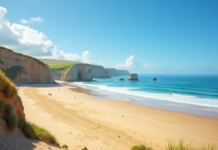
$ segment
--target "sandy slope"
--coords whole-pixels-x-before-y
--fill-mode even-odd
[[[85,94],[74,92],[67,86],[63,86],[39,85],[33,85],[36,87],[28,87],[20,88],[19,92],[23,102],[27,120],[46,128],[55,135],[61,144],[74,145],[85,145],[90,150],[126,150],[130,149],[132,145],[139,144],[144,144],[153,148],[156,150],[163,149],[166,144],[167,138],[175,138],[184,137],[187,142],[200,143],[203,141],[211,141],[218,142],[218,127],[218,119],[211,119],[185,114],[150,108],[113,100],[99,100]],[[48,93],[52,93],[52,96],[48,96]]]

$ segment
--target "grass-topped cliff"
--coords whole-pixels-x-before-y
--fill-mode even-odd
[[[53,75],[58,75],[63,76],[67,74],[74,65],[79,64],[86,64],[84,63],[73,61],[64,60],[48,59],[40,59],[40,61],[41,61],[49,66],[50,70],[51,71]]]
[[[54,81],[49,69],[49,67],[44,63],[38,59],[24,54],[15,52],[10,49],[0,46],[0,70],[2,70],[8,78],[9,78],[15,83],[54,83]]]

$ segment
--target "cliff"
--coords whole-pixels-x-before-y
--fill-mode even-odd
[[[17,84],[24,83],[55,83],[55,82],[51,73],[50,72],[49,67],[45,64],[37,59],[23,54],[13,52],[12,50],[2,47],[0,47],[0,68],[6,75],[8,77],[15,83],[19,83]]]
[[[92,81],[92,78],[90,66],[89,64],[66,64],[66,66],[65,67],[62,63],[62,66],[58,67],[59,66],[50,65],[50,70],[52,74],[53,75],[55,80],[70,81]]]
[[[119,76],[116,69],[112,68],[107,68],[105,69],[109,72],[110,76]]]
[[[129,71],[125,70],[118,70],[114,68],[104,68],[109,72],[110,76],[125,76],[130,74]]]
[[[125,76],[130,75],[129,71],[125,70],[116,70],[118,75],[121,76]]]
[[[91,76],[94,78],[111,78],[110,74],[109,74],[108,70],[104,69],[103,66],[94,65],[90,65],[91,71]]]

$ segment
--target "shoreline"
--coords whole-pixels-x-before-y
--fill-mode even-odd
[[[178,104],[174,102],[172,103],[158,100],[154,101],[151,100],[153,99],[139,98],[141,100],[139,100],[136,98],[129,97],[129,95],[126,95],[118,93],[106,91],[103,93],[99,93],[103,91],[100,91],[100,92],[94,89],[80,86],[78,85],[68,84],[68,86],[77,87],[72,89],[75,93],[76,92],[87,94],[91,96],[93,96],[97,99],[110,100],[115,100],[119,101],[128,102],[132,104],[148,107],[156,109],[162,109],[173,112],[179,112],[181,113],[194,115],[209,118],[214,118],[218,119],[218,112],[216,111],[211,110],[207,110],[199,108],[189,106],[185,106],[178,103]],[[68,83],[73,83],[71,82],[65,82]],[[142,99],[146,101],[141,101]]]
[[[33,85],[26,88],[24,84],[24,88],[21,87],[19,91],[22,99],[27,120],[37,124],[47,129],[57,137],[61,144],[74,145],[82,144],[87,146],[88,149],[93,150],[103,149],[108,150],[114,149],[121,150],[130,149],[132,145],[140,144],[144,144],[158,150],[164,149],[164,148],[167,143],[167,139],[172,138],[176,140],[182,137],[184,137],[185,142],[199,144],[203,141],[218,143],[217,133],[218,119],[208,118],[176,112],[172,112],[165,110],[146,107],[133,104],[126,102],[114,100],[102,100],[86,94],[77,92],[70,90],[71,86],[66,86],[58,85],[54,86],[50,85]],[[48,92],[53,94],[52,96],[48,96]]]

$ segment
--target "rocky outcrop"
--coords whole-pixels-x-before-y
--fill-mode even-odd
[[[18,53],[13,52],[13,51],[3,47],[0,47],[0,68],[4,73],[5,71],[6,76],[10,78],[13,82],[18,84],[23,83],[55,83],[55,82],[51,73],[48,66],[37,59],[29,56]]]
[[[138,80],[138,75],[136,74],[130,74],[128,80]]]
[[[130,75],[129,71],[125,70],[116,70],[119,77],[120,76],[125,76]]]
[[[155,81],[158,79],[155,77],[153,77],[152,80]]]
[[[112,68],[107,68],[106,70],[109,72],[110,76],[119,76],[116,69]]]
[[[94,65],[90,65],[91,70],[91,74],[92,78],[110,78],[111,77],[108,71],[109,70],[104,69],[103,66]]]
[[[57,68],[59,69],[54,68],[50,68],[51,72],[54,77],[55,80],[70,81],[92,81],[91,69],[89,64],[77,64],[63,68]],[[61,69],[63,70],[60,70]]]

